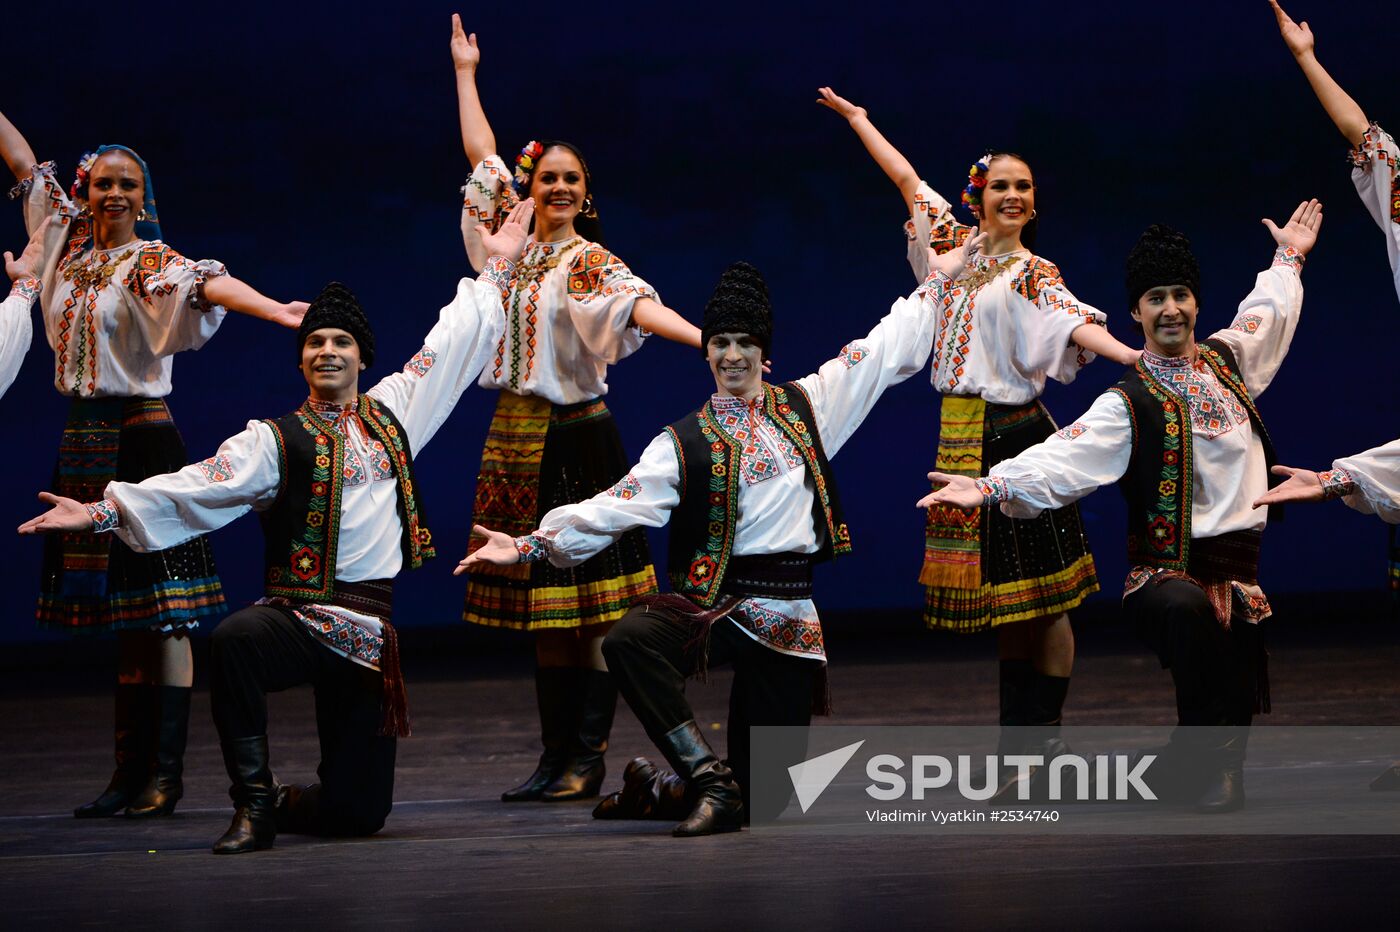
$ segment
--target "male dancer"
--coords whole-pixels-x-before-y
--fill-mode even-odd
[[[968,509],[999,504],[1007,515],[1024,517],[1077,500],[1097,488],[1120,480],[1128,501],[1130,573],[1125,584],[1125,612],[1174,677],[1180,726],[1228,726],[1222,730],[1177,729],[1169,751],[1203,753],[1211,765],[1182,781],[1202,812],[1226,812],[1244,805],[1243,763],[1249,724],[1255,711],[1268,711],[1266,656],[1257,626],[1271,611],[1257,581],[1258,547],[1266,517],[1251,506],[1266,490],[1274,453],[1253,400],[1268,387],[1287,353],[1301,308],[1300,270],[1323,218],[1316,200],[1302,203],[1282,229],[1264,220],[1278,245],[1271,268],[1260,274],[1230,326],[1198,344],[1193,333],[1200,300],[1199,267],[1184,235],[1156,224],[1147,229],[1127,259],[1127,299],[1146,341],[1142,359],[1079,420],[977,479],[930,472],[930,480],[947,484],[918,503],[920,508],[937,501]]]
[[[404,565],[415,568],[434,553],[414,479],[413,458],[434,435],[495,346],[504,320],[499,298],[526,240],[534,201],[518,205],[496,235],[480,234],[492,259],[476,282],[463,279],[420,350],[404,367],[361,395],[358,374],[374,362],[374,335],[349,289],[332,282],[312,303],[299,330],[300,366],[311,395],[296,412],[275,420],[253,421],[207,460],[136,484],[110,483],[103,501],[85,504],[41,492],[53,509],[21,526],[20,534],[75,530],[113,531],[136,550],[158,550],[220,527],[251,510],[260,511],[265,533],[266,597],[222,621],[212,636],[211,700],[236,809],[231,826],[212,850],[221,855],[270,848],[278,831],[328,835],[368,835],[380,830],[391,807],[397,736],[410,733],[391,617],[392,579]],[[269,764],[266,694],[307,683],[314,685],[322,756],[318,784],[303,788],[276,786]]]
[[[777,386],[763,383],[761,367],[773,334],[767,286],[755,268],[740,262],[727,269],[704,310],[703,347],[717,389],[704,406],[671,425],[651,443],[631,471],[612,488],[588,500],[549,511],[534,534],[515,538],[477,526],[489,542],[462,562],[459,572],[482,560],[500,564],[545,559],[563,567],[581,562],[633,527],[671,525],[669,568],[674,594],[640,598],[607,636],[602,650],[622,694],[684,784],[670,803],[690,807],[675,836],[737,831],[745,821],[745,798],[751,803],[747,728],[752,725],[806,726],[814,707],[825,712],[825,651],[819,618],[811,599],[811,564],[849,551],[851,545],[829,464],[886,389],[920,370],[930,353],[937,317],[932,309],[985,237],[974,237],[962,248],[932,259],[934,272],[910,298],[900,300],[868,336],[849,344],[813,375]],[[736,667],[730,702],[728,765],[712,751],[684,695],[685,677],[724,661]],[[598,817],[645,817],[639,798],[657,789],[661,774],[636,762],[627,771],[628,788],[598,806]],[[787,802],[757,800],[757,816],[776,815]],[[782,751],[800,761],[806,746]]]

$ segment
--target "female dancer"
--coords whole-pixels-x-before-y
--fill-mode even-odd
[[[10,196],[25,199],[25,221],[32,234],[46,218],[41,301],[46,334],[56,356],[55,387],[72,400],[53,481],[61,496],[93,501],[110,480],[136,481],[184,466],[187,453],[163,398],[171,391],[172,354],[201,347],[219,327],[227,308],[291,327],[299,325],[306,303],[276,303],[228,274],[221,262],[188,260],[161,241],[151,174],[142,158],[125,146],[103,146],[83,158],[69,192],[58,183],[53,162],[38,164],[26,139],[0,114],[0,152],[19,182]],[[167,815],[179,801],[193,669],[188,632],[203,618],[223,614],[224,597],[211,552],[203,538],[165,551],[140,555],[107,535],[72,533],[46,539],[37,616],[41,626],[76,631],[117,631],[119,660],[115,723],[116,772],[98,799],[75,810],[76,817]]]
[[[478,475],[473,521],[515,536],[530,533],[548,510],[612,487],[629,468],[617,429],[604,402],[606,368],[640,348],[647,331],[698,348],[701,331],[659,302],[654,289],[603,247],[590,172],[578,148],[560,141],[529,142],[516,160],[514,177],[497,153],[494,135],[482,109],[474,77],[481,57],[475,35],[467,35],[454,14],[452,42],[463,144],[473,172],[465,187],[462,223],[468,254],[478,270],[486,258],[472,229],[481,223],[497,224],[519,197],[533,196],[537,205],[533,234],[503,301],[508,316],[506,332],[480,380],[481,387],[501,390]],[[637,597],[657,591],[644,533],[638,528],[577,568],[559,569],[543,563],[475,567],[468,581],[463,617],[469,622],[536,632],[536,691],[544,750],[534,774],[501,796],[504,801],[580,799],[595,796],[604,776],[603,758],[616,704],[616,692],[601,655],[601,638]]]
[[[944,300],[934,347],[932,385],[943,395],[938,453],[939,471],[972,476],[1052,434],[1054,425],[1039,399],[1048,376],[1067,384],[1094,353],[1130,365],[1139,354],[1112,337],[1102,325],[1104,314],[1073,297],[1055,265],[1031,252],[1036,225],[1035,186],[1029,165],[1016,154],[992,152],[974,164],[963,198],[988,240]],[[929,626],[970,633],[996,627],[999,635],[1001,725],[1043,726],[1039,733],[1049,739],[1059,723],[1073,662],[1074,642],[1067,612],[1099,588],[1077,510],[1072,505],[1031,520],[1011,520],[992,508],[968,515],[943,505],[929,508],[921,582],[927,587],[925,619]],[[955,221],[950,204],[921,179],[908,160],[875,129],[864,110],[824,87],[817,102],[845,117],[870,154],[899,189],[912,218],[906,224],[911,265],[920,279],[927,275],[929,250],[939,254],[963,244],[972,227]]]

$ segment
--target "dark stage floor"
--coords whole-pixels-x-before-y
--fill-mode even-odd
[[[0,901],[6,928],[105,926],[182,928],[375,926],[517,928],[773,928],[1081,926],[1092,923],[1229,928],[1295,927],[1394,917],[1400,846],[1397,836],[970,837],[949,835],[826,837],[760,831],[701,839],[672,839],[665,823],[595,823],[588,804],[503,806],[497,794],[530,771],[537,749],[526,642],[474,639],[455,631],[411,631],[404,642],[416,736],[400,743],[395,809],[384,832],[370,839],[338,843],[284,835],[270,852],[216,859],[207,848],[227,825],[230,811],[205,689],[196,690],[184,800],[175,816],[151,822],[73,820],[70,809],[96,795],[110,770],[110,701],[100,688],[106,675],[72,659],[96,656],[90,646],[68,656],[46,648],[11,655],[1,707]],[[990,639],[935,637],[893,623],[873,638],[857,624],[830,625],[835,723],[987,723],[995,720],[995,667]],[[1381,610],[1374,621],[1277,627],[1272,636],[1274,724],[1400,724],[1400,629]],[[1117,626],[1092,618],[1080,627],[1080,654],[1066,718],[1080,724],[1169,723],[1174,717],[1169,678]],[[273,764],[283,779],[309,781],[317,761],[309,691],[274,696]],[[610,754],[613,786],[627,758],[652,751],[630,712],[621,708]],[[702,724],[722,729],[729,677],[720,670],[691,693]]]

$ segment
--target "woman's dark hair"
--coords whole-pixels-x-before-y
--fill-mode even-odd
[[[1038,233],[1038,213],[1037,216],[1030,218],[1022,228],[1021,239],[1022,246],[1028,250],[1034,252]],[[1013,158],[1024,163],[1031,172],[1034,185],[1034,172],[1028,160],[1018,153],[1008,151],[992,150],[987,156],[989,169],[993,161],[1002,158]]]
[[[563,149],[574,155],[582,167],[584,180],[586,202],[590,205],[588,211],[580,210],[574,221],[574,226],[577,233],[588,240],[605,246],[603,231],[594,198],[594,191],[591,173],[586,160],[579,149],[572,144],[561,140],[540,140],[543,150],[540,159],[552,149]],[[533,183],[533,169],[530,174]]]

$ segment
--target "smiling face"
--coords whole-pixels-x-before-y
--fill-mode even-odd
[[[309,334],[301,352],[301,369],[310,389],[311,396],[317,400],[344,403],[354,401],[358,394],[358,375],[365,367],[361,360],[360,348],[353,335],[344,330],[336,328],[321,328]]]
[[[1143,327],[1146,350],[1164,356],[1190,356],[1194,349],[1194,327],[1199,309],[1193,290],[1184,283],[1151,288],[1140,297],[1130,316]]]
[[[567,148],[556,146],[549,149],[539,158],[531,178],[530,195],[535,199],[536,207],[535,219],[539,229],[554,239],[558,234],[573,235],[573,221],[581,211],[584,200],[588,193],[584,168],[578,157]]]
[[[109,248],[122,245],[134,238],[134,226],[142,208],[145,192],[145,180],[138,163],[128,155],[119,151],[109,151],[97,158],[89,174],[87,192],[87,203],[94,221],[99,241]]]
[[[706,358],[715,380],[718,393],[751,399],[757,396],[761,390],[762,380],[763,348],[757,339],[746,333],[717,333],[711,335],[706,345]]]
[[[987,183],[981,193],[982,202],[979,212],[979,225],[982,232],[991,233],[994,239],[1014,234],[1019,240],[1020,231],[1029,220],[1035,206],[1035,185],[1029,166],[1022,160],[1013,156],[999,156],[990,163],[987,174]]]

